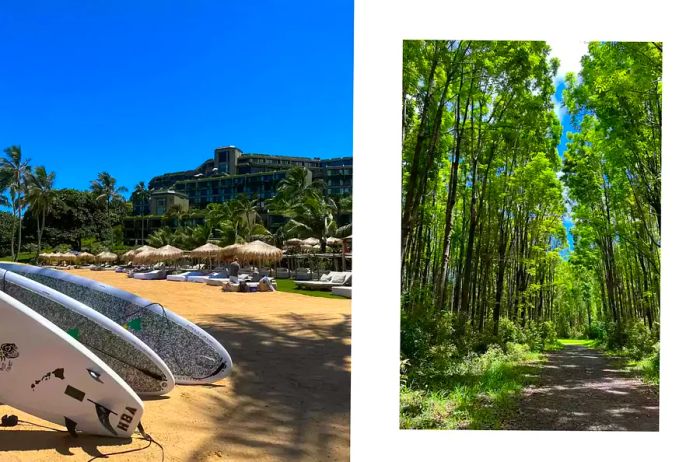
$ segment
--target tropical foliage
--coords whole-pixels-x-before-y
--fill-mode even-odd
[[[545,42],[405,41],[404,46],[403,89],[403,177],[401,250],[402,302],[402,425],[416,424],[408,409],[415,403],[417,389],[446,394],[456,371],[476,359],[464,359],[498,349],[504,356],[498,364],[508,364],[510,354],[524,344],[529,351],[543,351],[559,337],[593,336],[609,348],[624,349],[638,357],[653,354],[659,331],[661,76],[661,45],[650,43],[591,43],[580,76],[568,75],[564,100],[574,122],[565,153],[556,152],[563,131],[553,104],[558,63]],[[488,373],[468,379],[477,385]]]

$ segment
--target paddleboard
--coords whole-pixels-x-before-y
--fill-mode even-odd
[[[79,341],[95,354],[131,386],[136,393],[142,396],[162,395],[172,390],[175,384],[173,375],[160,357],[149,347],[131,333],[111,320],[85,305],[57,291],[18,274],[0,268],[0,290],[32,309]]]
[[[219,342],[198,326],[160,305],[123,290],[66,272],[28,265],[2,262],[0,268],[12,271],[56,290],[88,306],[127,329],[159,355],[169,368],[178,384],[202,384],[213,383],[230,375],[232,367],[231,357]]]
[[[143,413],[143,404],[136,394],[122,379],[94,354],[72,337],[31,309],[4,293],[0,292],[0,401],[37,417],[66,427],[74,435],[78,432],[104,436],[129,437],[137,427]]]

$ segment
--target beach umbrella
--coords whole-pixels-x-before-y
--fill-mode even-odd
[[[117,260],[117,255],[111,252],[105,251],[100,253],[95,257],[99,261],[103,261],[108,262]]]
[[[329,237],[326,241],[328,245],[333,246],[338,246],[342,244],[343,240],[338,238],[333,237]]]
[[[304,242],[300,239],[296,238],[291,238],[293,239],[289,239],[284,242],[285,245],[295,247],[301,246],[303,243]]]
[[[313,237],[309,237],[309,238],[302,240],[303,244],[311,246],[314,246],[320,243],[319,239]]]
[[[149,250],[145,250],[138,252],[134,251],[132,258],[133,263],[146,263],[156,259],[155,253],[157,249],[153,248]]]
[[[174,260],[179,258],[184,255],[184,251],[180,249],[170,245],[166,245],[153,251],[153,255],[156,259],[161,260]]]
[[[80,252],[77,257],[81,260],[88,261],[93,261],[95,258],[96,257],[92,254],[88,252]]]
[[[145,245],[133,250],[134,254],[134,255],[145,251],[152,251],[156,250],[156,248],[146,245]]]
[[[201,246],[189,252],[189,255],[196,257],[209,257],[220,254],[223,249],[217,245],[210,243]]]
[[[211,261],[213,256],[220,256],[223,249],[217,245],[211,243],[207,243],[189,252],[189,255],[194,257],[201,258],[206,258],[209,260],[209,264],[211,267]]]
[[[242,246],[242,244],[232,244],[222,248],[221,253],[222,256],[229,257],[236,256],[238,252],[238,251]]]
[[[126,261],[132,258],[136,255],[136,251],[134,250],[130,250],[121,255],[121,258],[125,261]]]
[[[283,253],[281,249],[258,240],[245,244],[237,249],[237,255],[245,260],[263,262],[277,262],[282,259]]]

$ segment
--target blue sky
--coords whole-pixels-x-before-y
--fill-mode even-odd
[[[546,40],[552,49],[551,55],[560,59],[560,67],[555,78],[555,103],[559,117],[563,127],[562,135],[557,149],[561,158],[566,149],[567,137],[567,133],[574,131],[569,115],[565,108],[561,107],[563,100],[563,91],[565,88],[564,76],[569,72],[574,72],[576,75],[581,69],[580,60],[583,55],[587,53],[587,42],[581,41],[556,41]],[[567,237],[570,248],[562,251],[561,253],[565,258],[573,248],[573,238],[570,231],[573,225],[573,221],[568,210],[562,219],[567,232]]]
[[[0,149],[17,143],[32,163],[57,172],[57,186],[86,189],[99,171],[106,170],[131,190],[136,183],[165,172],[193,168],[212,155],[214,147],[233,144],[247,152],[327,157],[352,155],[353,11],[353,1],[217,1],[178,1],[9,2],[0,16],[0,57],[5,67],[0,76]]]

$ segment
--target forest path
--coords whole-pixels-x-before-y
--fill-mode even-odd
[[[570,345],[561,350],[548,354],[548,361],[542,366],[539,383],[524,389],[516,415],[505,427],[513,430],[596,430],[629,431],[658,431],[659,414],[659,400],[655,390],[619,367],[611,360],[598,351],[581,346]]]

